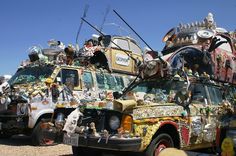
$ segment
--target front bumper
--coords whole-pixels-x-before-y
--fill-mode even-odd
[[[15,131],[22,130],[26,128],[27,128],[28,122],[28,117],[24,115],[10,115],[0,114],[0,131],[10,132]]]
[[[103,137],[96,137],[91,135],[77,134],[73,134],[69,136],[66,134],[64,134],[63,141],[64,144],[67,144],[73,146],[82,146],[86,147],[102,149],[120,151],[130,151],[135,152],[139,151],[139,150],[141,146],[141,138],[137,137],[131,138],[123,138],[111,137],[107,138]]]

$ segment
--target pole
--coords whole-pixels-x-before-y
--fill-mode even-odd
[[[76,39],[76,44],[78,47],[78,38],[83,24],[83,20],[81,20],[79,28],[77,32]],[[86,5],[84,10],[83,17],[84,18],[85,18],[89,7],[89,5]],[[77,50],[78,50],[78,49],[77,48]]]
[[[155,51],[147,44],[149,43],[146,43],[144,39],[130,26],[115,10],[112,11],[126,24],[138,37],[139,37],[148,47],[149,48],[153,51]]]
[[[140,38],[148,47],[149,48],[153,51],[154,51],[142,37],[128,24],[114,9],[113,11],[126,25]],[[161,62],[165,64],[165,62],[159,55],[158,58],[159,58]]]

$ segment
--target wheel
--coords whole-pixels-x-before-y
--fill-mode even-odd
[[[79,154],[79,147],[73,146],[72,147],[72,152],[73,156],[78,156]]]
[[[98,150],[85,147],[80,147],[72,146],[72,150],[73,156],[88,156],[92,155],[91,156],[95,155],[98,156],[102,156],[102,150]]]
[[[45,137],[46,132],[48,131],[47,126],[44,125],[50,120],[48,119],[44,119],[46,120],[42,120],[39,122],[37,124],[34,128],[33,132],[32,133],[32,144],[35,146],[46,146],[53,145],[57,144],[55,142],[55,138],[52,139],[52,138]]]
[[[162,134],[159,134],[156,138],[152,140],[150,144],[144,154],[146,156],[158,156],[159,153],[164,149],[170,147],[174,147],[174,143],[173,140],[170,135],[165,133],[160,133]]]

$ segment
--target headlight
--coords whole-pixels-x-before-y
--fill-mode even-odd
[[[55,126],[60,129],[63,129],[65,123],[64,114],[62,113],[60,113],[56,116],[58,117],[55,119]]]
[[[5,104],[6,100],[6,98],[4,97],[2,97],[0,102],[2,103],[0,104]]]
[[[28,113],[28,104],[22,103],[18,103],[17,106],[17,115],[27,115]]]
[[[113,116],[110,117],[109,121],[109,125],[112,130],[114,130],[118,129],[120,125],[120,121],[119,117],[113,115]]]
[[[11,99],[8,97],[2,97],[0,101],[2,105],[3,104],[7,104],[7,105],[11,103]]]

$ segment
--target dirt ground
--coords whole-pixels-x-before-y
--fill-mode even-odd
[[[13,136],[12,138],[8,139],[0,139],[0,156],[72,156],[72,153],[71,146],[62,144],[60,144],[52,146],[32,146],[31,143],[31,138],[26,136]],[[115,155],[109,154],[103,154],[103,156],[113,156]],[[125,156],[127,155],[123,155],[121,156]]]
[[[0,155],[3,156],[72,156],[71,146],[61,144],[52,146],[36,147],[31,145],[31,139],[30,137],[20,136],[13,136],[12,138],[8,139],[0,139]]]
[[[30,137],[22,136],[13,136],[12,138],[8,139],[0,139],[0,156],[72,156],[71,146],[62,144],[51,146],[32,146],[31,143],[31,139]],[[209,154],[190,152],[186,152],[186,155],[191,156],[203,155],[206,156],[216,156],[213,154]],[[119,156],[132,156],[132,154],[128,153],[123,154],[116,155]],[[112,154],[105,154],[104,152],[103,156],[115,156]]]

